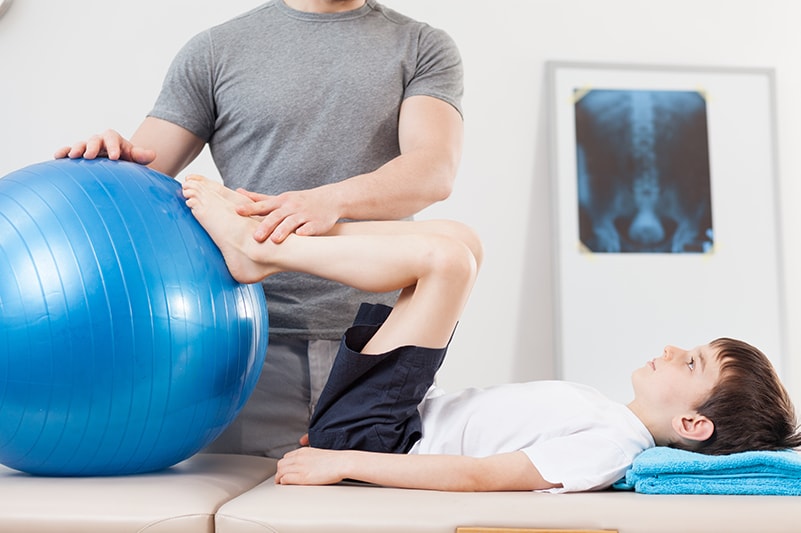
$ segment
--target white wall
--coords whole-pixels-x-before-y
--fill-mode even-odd
[[[760,67],[775,67],[777,74],[779,161],[788,334],[788,351],[783,375],[798,405],[801,401],[801,330],[792,326],[801,320],[801,244],[794,236],[801,225],[801,210],[794,207],[801,192],[801,152],[795,148],[801,139],[801,32],[797,31],[801,8],[794,0],[517,0],[502,2],[467,0],[385,0],[393,8],[448,30],[461,47],[466,69],[466,147],[458,183],[451,200],[428,209],[423,216],[458,218],[476,227],[486,243],[486,263],[447,360],[440,382],[448,388],[552,377],[553,326],[551,288],[551,245],[548,129],[544,61],[557,60]],[[261,0],[141,0],[135,3],[100,0],[16,0],[0,25],[0,175],[49,157],[57,147],[111,126],[129,135],[152,103],[170,58],[189,35],[258,4]],[[658,355],[663,345],[672,341],[668,329],[642,361]],[[193,168],[200,172],[215,172],[205,156]],[[607,357],[601,345],[592,357]]]

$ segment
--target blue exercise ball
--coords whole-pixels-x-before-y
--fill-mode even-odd
[[[28,473],[55,476],[118,475],[161,470],[192,456],[216,438],[235,418],[256,386],[267,347],[268,319],[262,286],[240,284],[232,278],[217,247],[186,207],[179,182],[141,165],[126,162],[60,159],[32,165],[0,178],[0,464]]]

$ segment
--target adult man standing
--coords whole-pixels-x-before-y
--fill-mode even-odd
[[[58,151],[56,157],[104,157],[132,160],[176,177],[207,145],[227,187],[246,189],[252,202],[240,207],[241,214],[264,217],[253,238],[281,242],[288,234],[317,235],[327,232],[338,220],[403,219],[449,196],[462,152],[462,66],[457,47],[445,33],[386,8],[374,0],[274,0],[196,36],[187,43],[173,61],[156,104],[129,141],[112,129]],[[236,421],[208,450],[279,457],[297,445],[298,438],[306,432],[311,411],[327,377],[340,338],[361,301],[392,303],[394,295],[366,296],[349,288],[311,276],[286,273],[269,278],[264,284],[270,313],[270,344],[260,384]]]

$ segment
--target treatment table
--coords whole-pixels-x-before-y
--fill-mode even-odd
[[[801,498],[786,496],[758,496],[652,495],[615,491],[555,495],[543,493],[459,493],[397,489],[357,484],[316,487],[282,486],[274,485],[275,461],[267,458],[214,454],[199,454],[165,471],[151,474],[117,477],[75,478],[40,478],[0,467],[0,533],[118,533],[318,533],[482,533],[577,532],[588,533],[616,531],[620,533],[796,533],[801,531]]]

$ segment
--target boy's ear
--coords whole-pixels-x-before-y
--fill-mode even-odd
[[[675,432],[680,436],[685,439],[702,442],[710,438],[714,432],[714,424],[710,419],[705,416],[696,413],[690,416],[677,416],[673,418],[672,425]]]

